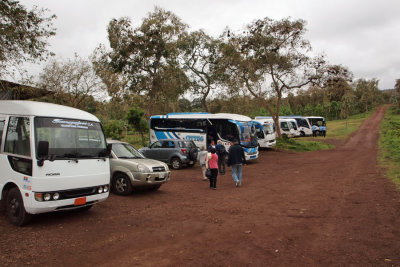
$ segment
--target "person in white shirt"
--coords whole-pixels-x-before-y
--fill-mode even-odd
[[[207,180],[207,178],[205,174],[206,170],[206,156],[208,152],[204,147],[201,147],[200,150],[201,150],[198,154],[198,160],[200,164],[202,171],[203,176],[203,180]]]

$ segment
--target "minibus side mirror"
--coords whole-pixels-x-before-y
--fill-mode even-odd
[[[38,146],[38,151],[37,153],[39,158],[44,158],[48,156],[49,150],[49,142],[47,141],[39,141]]]
[[[43,166],[44,160],[48,155],[49,153],[49,142],[47,141],[39,141],[38,145],[38,149],[37,153],[39,160],[37,161],[37,165],[39,166]]]
[[[112,148],[112,144],[107,144],[106,150],[106,154],[105,157],[110,157]]]

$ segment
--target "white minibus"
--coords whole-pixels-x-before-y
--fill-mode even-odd
[[[0,198],[6,207],[7,217],[12,224],[19,226],[26,224],[29,220],[32,214],[72,209],[88,209],[95,203],[106,200],[109,194],[110,169],[109,156],[111,147],[106,145],[105,137],[99,120],[92,114],[73,108],[54,104],[29,101],[17,101],[9,100],[0,102]]]
[[[296,134],[294,127],[291,119],[283,118],[279,117],[279,123],[281,135],[285,135],[290,138],[294,137]],[[259,116],[255,117],[255,120],[261,120],[261,119],[265,120],[265,119],[269,120],[273,120],[271,116]]]
[[[312,131],[311,126],[307,118],[297,115],[298,116],[294,115],[290,116],[280,116],[280,118],[291,118],[296,120],[299,132],[300,132],[300,136],[310,136],[312,135]]]
[[[257,134],[259,147],[264,148],[270,148],[276,145],[276,127],[274,122],[272,118],[270,119],[265,119],[256,117],[254,120]]]

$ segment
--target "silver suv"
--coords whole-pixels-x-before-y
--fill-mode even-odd
[[[188,166],[192,166],[196,163],[198,151],[198,149],[193,141],[189,141],[181,139],[164,139],[155,142],[148,147],[138,149],[145,157],[162,161],[166,163],[170,164],[173,169],[180,169],[184,163],[188,165]]]
[[[134,188],[147,188],[156,190],[164,183],[170,180],[170,171],[166,163],[155,160],[146,158],[133,147],[130,144],[114,140],[107,140],[107,143],[112,145],[110,164],[111,170],[111,188],[114,193],[121,195],[126,195],[131,194]]]

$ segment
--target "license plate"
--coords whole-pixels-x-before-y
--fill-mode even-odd
[[[86,197],[81,197],[83,198],[79,198],[75,199],[74,206],[78,206],[86,204]]]
[[[193,161],[188,162],[191,164],[193,164]]]
[[[164,172],[163,174],[162,172],[160,175],[159,173],[159,178],[164,178],[165,176]]]
[[[250,156],[250,159],[252,159],[256,158],[256,156]]]

